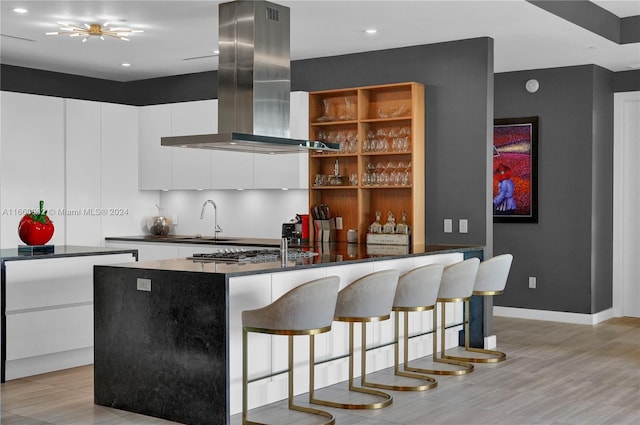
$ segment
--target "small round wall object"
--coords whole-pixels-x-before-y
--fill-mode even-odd
[[[530,93],[534,93],[538,91],[539,87],[540,86],[538,81],[535,79],[529,79],[525,84],[525,86],[526,90]]]

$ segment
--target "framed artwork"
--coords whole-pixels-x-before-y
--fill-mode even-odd
[[[537,157],[538,135],[538,117],[523,117],[521,118],[494,119],[493,172],[493,215],[495,223],[510,222],[538,223],[537,206]]]

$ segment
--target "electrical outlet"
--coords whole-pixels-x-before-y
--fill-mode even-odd
[[[529,288],[532,289],[536,289],[537,285],[537,281],[536,277],[529,277]]]
[[[151,279],[139,278],[137,278],[137,290],[150,292],[151,290]]]
[[[460,219],[459,222],[459,233],[468,233],[468,220],[466,219]]]
[[[447,233],[452,233],[452,219],[444,219],[444,232]]]
[[[176,226],[178,225],[178,215],[173,215],[172,218],[173,225]]]

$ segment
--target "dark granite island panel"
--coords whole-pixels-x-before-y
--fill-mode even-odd
[[[339,275],[342,287],[362,275],[381,269],[396,268],[403,271],[435,262],[450,264],[471,256],[482,255],[482,247],[433,246],[412,254],[368,256],[364,251],[351,257],[338,248],[338,254],[324,252],[306,264],[289,261],[285,267],[278,262],[239,264],[195,261],[184,259],[150,261],[114,266],[96,266],[94,275],[95,295],[95,403],[189,424],[206,425],[229,424],[231,416],[241,411],[242,345],[241,311],[269,304],[290,289],[309,280],[328,275]],[[251,391],[249,409],[286,398],[287,338],[259,336],[252,340],[249,356]],[[317,337],[316,358],[324,362],[316,367],[317,388],[347,380],[347,329],[335,322],[332,331]],[[380,370],[392,365],[392,320],[374,323],[374,336],[371,340],[371,369]],[[416,337],[416,356],[429,355],[430,335],[423,334]],[[447,339],[447,347],[457,346],[457,331],[454,325]],[[305,389],[307,374],[296,375],[296,388]],[[462,308],[452,316],[453,324],[462,322]],[[416,324],[415,331],[430,329]],[[432,315],[425,315],[424,320],[429,321]]]
[[[207,273],[103,267],[95,267],[95,367],[95,403],[190,424],[226,424],[228,393],[228,373],[226,365],[226,281],[224,275]],[[150,291],[138,290],[140,279],[150,279]]]

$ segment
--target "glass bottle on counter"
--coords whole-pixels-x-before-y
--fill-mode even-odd
[[[376,211],[375,215],[375,219],[374,223],[371,224],[369,228],[370,233],[382,233],[382,226],[380,223],[381,217],[381,213],[380,211]]]

